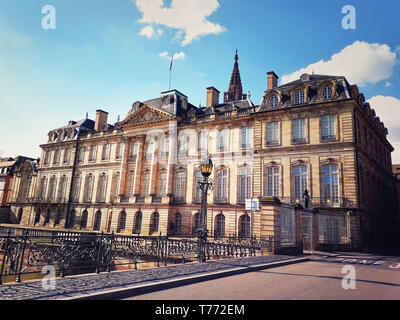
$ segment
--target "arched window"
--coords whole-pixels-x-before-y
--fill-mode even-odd
[[[100,230],[102,214],[100,210],[98,210],[95,214],[94,224],[93,226],[93,230],[98,231]]]
[[[279,102],[278,96],[275,95],[271,97],[269,101],[269,103],[270,107],[274,108],[278,106],[278,102]]]
[[[88,211],[86,210],[85,209],[82,213],[81,219],[80,223],[81,229],[85,229],[87,227],[88,215]]]
[[[71,210],[68,221],[68,226],[69,228],[73,228],[75,223],[76,212],[73,208],[73,210]]]
[[[151,217],[150,228],[150,234],[157,232],[158,232],[159,226],[159,214],[158,212],[154,212]]]
[[[50,209],[48,209],[45,216],[44,222],[44,226],[46,226],[50,221],[51,213]]]
[[[201,214],[197,213],[193,216],[193,225],[192,234],[194,235],[196,234],[198,229],[199,229],[200,223],[200,215]]]
[[[60,224],[61,216],[62,212],[61,209],[57,209],[56,214],[56,216],[54,222],[54,227]]]
[[[225,216],[222,214],[220,214],[216,216],[215,221],[215,230],[214,235],[217,237],[221,237],[225,236]]]
[[[126,227],[126,212],[124,211],[122,211],[119,216],[118,226],[117,231],[118,232],[124,231]]]
[[[250,217],[247,215],[242,215],[239,220],[239,237],[243,237],[246,238],[250,237],[251,232],[250,229]]]
[[[333,94],[332,89],[332,87],[328,86],[329,87],[325,87],[322,92],[323,100],[327,100],[332,98]]]
[[[40,222],[41,210],[39,209],[38,208],[35,215],[34,224],[34,225],[38,224]]]
[[[186,173],[182,171],[177,173],[175,183],[175,190],[174,194],[175,198],[175,201],[182,202],[186,201],[185,200],[185,191],[186,177]]]
[[[142,220],[142,213],[139,211],[138,211],[135,216],[135,222],[134,229],[134,233],[140,234],[141,230]]]
[[[102,173],[99,177],[98,186],[98,194],[97,201],[100,202],[105,202],[106,200],[107,179],[107,177],[106,173]]]
[[[174,225],[174,234],[179,235],[182,233],[182,214],[178,212],[175,214]]]

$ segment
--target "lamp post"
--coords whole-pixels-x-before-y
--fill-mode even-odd
[[[197,182],[198,185],[202,193],[199,226],[197,230],[199,249],[199,261],[204,262],[206,261],[206,252],[205,252],[207,240],[208,233],[207,226],[207,197],[208,191],[212,191],[213,187],[213,181],[209,177],[211,174],[213,167],[212,161],[207,153],[206,157],[202,161],[200,167],[201,172],[202,176]]]

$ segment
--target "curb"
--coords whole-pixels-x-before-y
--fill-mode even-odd
[[[63,298],[58,300],[104,300],[121,299],[126,297],[130,297],[143,294],[172,288],[220,278],[235,275],[261,270],[309,261],[312,260],[308,257],[302,257],[288,260],[272,262],[254,265],[234,268],[226,270],[186,277],[169,280],[160,281],[155,283],[135,285],[125,288],[113,289],[87,294],[82,294],[71,297]]]

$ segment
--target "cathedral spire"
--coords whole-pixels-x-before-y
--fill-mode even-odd
[[[243,95],[243,90],[242,85],[239,68],[238,61],[239,60],[238,55],[237,49],[236,48],[236,52],[234,60],[235,60],[233,69],[229,86],[228,90],[229,91],[224,93],[224,102],[238,101],[239,100],[246,99],[245,95]]]

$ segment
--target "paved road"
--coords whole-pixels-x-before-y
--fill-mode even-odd
[[[284,299],[288,300],[297,299],[310,300],[321,299],[366,300],[371,299],[400,300],[400,272],[395,269],[374,266],[354,263],[350,264],[356,269],[356,289],[343,290],[342,285],[342,280],[345,275],[341,273],[343,267],[347,263],[330,262],[329,258],[319,257],[319,261],[312,261],[228,277],[180,287],[129,298],[130,301],[135,299],[144,300],[150,299],[173,300],[245,300]]]

